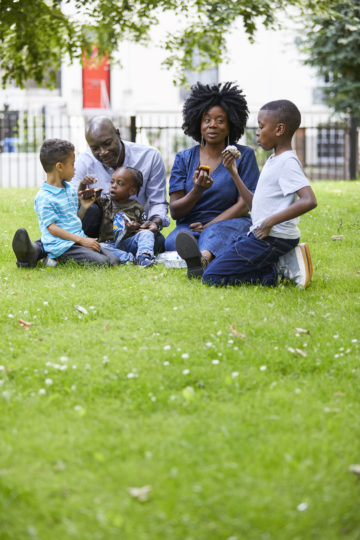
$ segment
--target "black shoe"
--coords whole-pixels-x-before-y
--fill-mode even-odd
[[[18,267],[35,267],[38,261],[39,257],[41,253],[41,249],[36,243],[32,243],[27,232],[25,228],[19,228],[16,232],[13,238],[12,245],[13,250],[17,258],[17,263],[16,263]]]
[[[192,234],[187,231],[180,231],[176,237],[176,249],[181,258],[185,260],[187,265],[187,274],[189,279],[196,278],[200,278],[202,275],[204,270],[203,267],[203,258],[200,251],[196,240]]]

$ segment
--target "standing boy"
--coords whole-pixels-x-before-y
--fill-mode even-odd
[[[78,198],[76,190],[69,183],[74,175],[74,147],[70,142],[59,139],[47,139],[42,145],[40,151],[40,161],[46,173],[46,179],[35,198],[35,210],[38,214],[41,233],[41,240],[49,258],[61,262],[72,260],[78,263],[101,265],[115,265],[119,262],[111,253],[103,251],[96,239],[86,237],[82,229],[82,224],[78,214]],[[81,200],[81,206],[83,213],[92,204],[92,200],[88,201]]]
[[[99,234],[100,245],[113,253],[123,263],[130,261],[144,267],[153,265],[155,261],[154,254],[154,245],[157,231],[152,229],[142,229],[141,227],[146,221],[144,209],[140,203],[131,196],[137,196],[143,184],[143,175],[140,171],[131,167],[120,167],[114,171],[110,181],[109,193],[94,202],[102,209],[102,219]],[[79,183],[80,197],[86,184],[93,184],[98,181],[95,177],[88,175]]]
[[[247,189],[238,174],[235,159],[229,151],[224,152],[223,164],[229,171],[240,193],[250,210],[253,224],[248,233],[238,237],[233,244],[208,265],[202,276],[203,282],[212,285],[232,285],[244,283],[255,283],[272,286],[277,285],[279,270],[297,285],[306,288],[310,282],[312,271],[310,251],[307,244],[299,244],[300,232],[297,226],[299,216],[318,206],[316,199],[297,157],[291,146],[292,137],[300,125],[301,117],[299,110],[293,103],[287,100],[280,100],[267,103],[259,111],[257,135],[259,145],[266,151],[275,150],[262,169],[256,190],[254,194]],[[195,247],[187,235],[179,233],[176,247],[180,255],[188,263],[188,277],[198,274],[198,267],[201,266],[200,253],[195,253]]]

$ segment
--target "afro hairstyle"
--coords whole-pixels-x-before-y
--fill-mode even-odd
[[[191,137],[197,142],[201,142],[201,123],[204,113],[214,106],[219,106],[226,112],[230,126],[229,138],[230,144],[237,142],[244,132],[249,113],[246,100],[242,91],[235,83],[231,82],[222,83],[211,85],[206,85],[198,82],[191,87],[191,92],[189,96],[186,100],[183,107],[183,123],[182,128],[185,134]]]

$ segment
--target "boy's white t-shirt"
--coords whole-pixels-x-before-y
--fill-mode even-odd
[[[296,191],[310,184],[304,173],[300,162],[294,150],[290,150],[284,152],[277,156],[275,154],[271,155],[263,166],[253,198],[251,214],[253,224],[250,229],[250,232],[257,228],[266,218],[287,208],[296,201],[298,197]],[[295,239],[300,237],[300,231],[297,226],[299,221],[299,217],[274,225],[271,231],[270,236]]]

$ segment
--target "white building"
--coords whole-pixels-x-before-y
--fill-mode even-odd
[[[116,64],[104,68],[99,81],[92,70],[84,70],[78,62],[71,65],[63,63],[59,79],[59,87],[52,91],[32,86],[22,90],[12,87],[0,91],[0,111],[7,107],[11,111],[39,113],[45,112],[45,116],[31,121],[41,125],[25,125],[25,120],[17,123],[21,125],[16,134],[17,146],[6,151],[26,152],[29,161],[29,152],[36,154],[39,145],[45,137],[58,136],[72,140],[78,152],[87,148],[84,136],[84,125],[86,118],[100,113],[112,116],[121,127],[123,138],[131,138],[127,128],[130,116],[136,116],[138,141],[157,146],[161,149],[167,166],[171,164],[176,150],[186,143],[180,129],[184,90],[173,85],[173,73],[161,67],[166,52],[155,44],[160,42],[162,29],[172,27],[165,23],[154,32],[153,45],[147,47],[131,43],[121,44],[120,50],[122,67]],[[246,94],[251,113],[248,126],[255,128],[257,111],[267,101],[284,98],[294,101],[302,112],[303,118],[302,126],[306,127],[324,124],[330,115],[330,111],[321,103],[321,84],[313,70],[304,64],[295,41],[297,33],[293,19],[283,18],[282,29],[274,31],[259,28],[254,43],[250,43],[244,31],[240,27],[227,37],[230,61],[222,64],[210,74],[210,82],[236,81]],[[328,130],[324,133],[308,130],[302,133],[301,148],[296,148],[311,169],[311,175],[317,177],[316,166],[323,165],[335,157],[335,173],[332,167],[331,175],[347,177],[343,167],[346,160],[344,131]],[[164,142],[164,131],[160,126],[173,127],[172,136]],[[11,139],[12,133],[0,128],[0,140]],[[0,174],[3,179],[10,176],[1,164]],[[326,147],[319,151],[319,141]],[[0,186],[6,184],[0,179]]]

